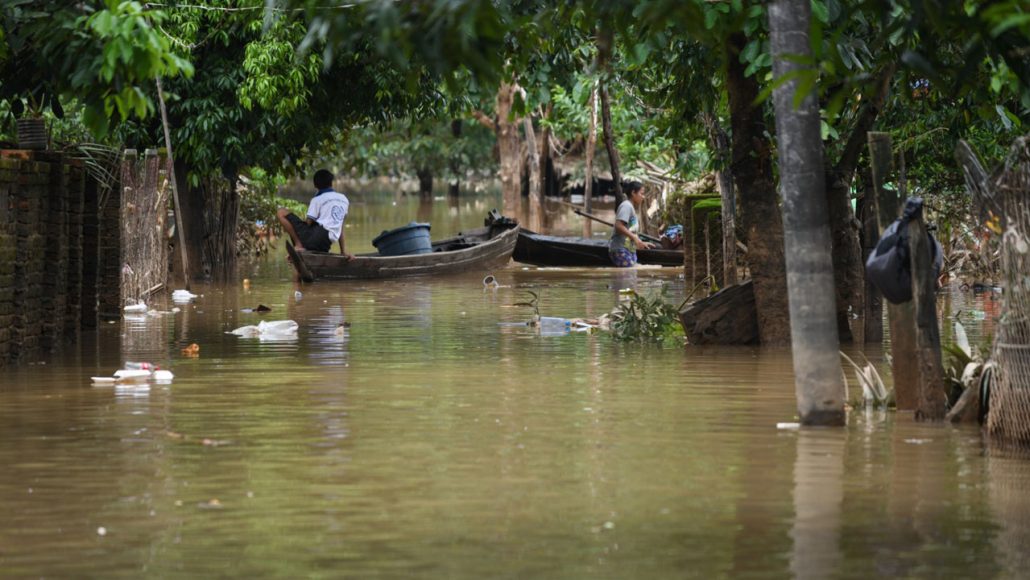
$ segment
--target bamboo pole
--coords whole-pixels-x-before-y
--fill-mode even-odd
[[[166,107],[160,77],[156,77],[156,83],[166,148],[168,157],[169,176],[172,188],[176,217],[176,228],[180,251],[183,272],[184,288],[190,290],[190,271],[185,236],[185,230],[183,222],[184,216],[179,196],[174,168],[174,160]]]

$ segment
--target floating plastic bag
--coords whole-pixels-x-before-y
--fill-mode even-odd
[[[261,321],[257,326],[251,325],[240,327],[229,333],[242,337],[283,338],[295,337],[299,326],[295,321],[289,320],[280,320],[276,321]]]
[[[192,293],[187,290],[183,289],[173,291],[172,298],[173,302],[180,303],[188,302],[197,297],[197,295]]]
[[[296,335],[299,325],[295,321],[289,320],[280,320],[278,321],[261,321],[258,326],[262,334],[291,335]]]

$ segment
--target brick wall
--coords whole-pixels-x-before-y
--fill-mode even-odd
[[[89,178],[81,163],[64,158],[57,152],[0,151],[0,366],[41,356],[78,337],[79,329],[96,327],[98,296],[118,307],[120,302],[117,268],[120,240],[117,199],[108,201],[115,213],[99,209],[95,183]]]

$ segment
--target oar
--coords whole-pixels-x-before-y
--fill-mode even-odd
[[[614,224],[587,213],[578,209],[574,209],[575,213],[584,217],[608,226],[614,228]],[[660,243],[660,239],[640,232],[638,235],[642,240],[651,242]]]

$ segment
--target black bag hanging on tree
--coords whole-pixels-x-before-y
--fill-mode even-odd
[[[895,304],[905,303],[913,299],[908,224],[913,219],[922,217],[923,200],[919,197],[910,197],[906,201],[902,216],[893,222],[886,228],[873,252],[869,256],[866,262],[866,271],[867,279],[878,288],[888,301]],[[928,232],[933,264],[933,277],[938,277],[943,264],[942,250],[938,242]]]

